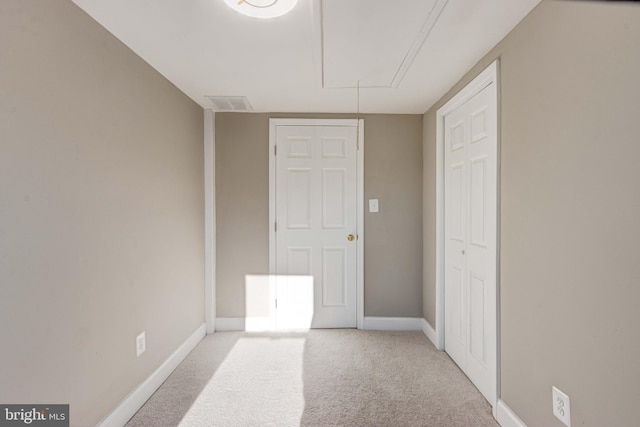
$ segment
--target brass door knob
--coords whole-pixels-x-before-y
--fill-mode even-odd
[[[353,234],[349,234],[347,238],[349,242],[350,241],[352,241],[356,238],[355,237]]]

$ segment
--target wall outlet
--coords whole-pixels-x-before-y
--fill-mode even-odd
[[[138,358],[141,354],[145,352],[146,348],[146,340],[145,333],[144,331],[136,337],[136,354]]]
[[[553,410],[553,414],[568,427],[572,426],[571,425],[570,414],[570,401],[569,396],[553,386],[552,388]]]

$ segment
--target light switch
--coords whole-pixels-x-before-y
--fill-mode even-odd
[[[378,199],[369,199],[369,212],[371,213],[375,213],[379,212],[379,204]]]

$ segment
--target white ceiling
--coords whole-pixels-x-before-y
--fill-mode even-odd
[[[360,111],[364,113],[424,113],[523,18],[541,0],[299,0],[295,8],[285,16],[265,20],[245,17],[228,7],[223,0],[72,0],[79,6],[191,98],[205,108],[214,108],[207,96],[246,96],[256,112],[355,112],[357,104],[356,87],[360,85]]]

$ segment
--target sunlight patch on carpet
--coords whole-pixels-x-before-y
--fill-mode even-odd
[[[305,335],[276,337],[252,336],[240,338],[179,424],[182,427],[197,425],[259,425],[266,426],[299,425],[305,406],[303,382],[303,358],[305,342]]]

